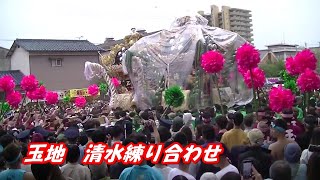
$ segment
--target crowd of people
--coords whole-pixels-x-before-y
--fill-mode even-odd
[[[134,106],[129,110],[124,110],[120,108],[110,109],[101,101],[92,102],[82,109],[77,108],[71,104],[64,104],[39,108],[38,106],[25,107],[20,110],[11,113],[1,122],[0,139],[0,180],[27,180],[31,179],[42,180],[102,180],[109,179],[132,180],[227,180],[253,179],[258,180],[264,179],[283,180],[317,180],[320,176],[320,172],[317,167],[320,167],[320,128],[319,124],[320,110],[320,102],[310,102],[306,112],[302,111],[302,99],[298,95],[295,100],[295,106],[290,109],[285,109],[280,113],[273,112],[267,107],[262,106],[254,113],[250,104],[242,107],[222,108],[218,105],[201,109],[194,109],[175,112],[160,106],[143,111]],[[120,143],[124,145],[141,143],[150,144],[163,143],[166,148],[173,143],[179,143],[184,147],[191,143],[198,144],[205,148],[211,143],[220,143],[224,148],[218,164],[206,164],[201,160],[196,163],[185,164],[181,159],[180,164],[171,164],[167,165],[160,163],[154,164],[145,160],[139,165],[124,164],[120,162],[111,165],[104,163],[92,165],[83,165],[81,160],[84,156],[86,145],[91,142],[96,143],[105,143],[111,146],[115,143]],[[22,163],[22,159],[27,156],[29,142],[66,143],[68,151],[64,165],[42,164],[27,165]],[[249,173],[247,166],[249,162]]]

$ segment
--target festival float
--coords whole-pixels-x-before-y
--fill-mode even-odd
[[[247,41],[236,33],[221,29],[221,28],[208,26],[208,21],[200,15],[196,14],[182,17],[176,19],[168,30],[163,30],[144,37],[135,32],[124,38],[124,43],[115,45],[108,54],[101,56],[101,64],[86,62],[85,69],[85,75],[87,80],[92,81],[95,79],[103,79],[108,86],[108,90],[107,94],[110,98],[110,107],[120,107],[127,109],[134,105],[138,106],[141,109],[147,109],[159,105],[165,105],[165,90],[173,86],[179,86],[184,94],[184,100],[182,104],[178,109],[182,110],[194,108],[201,108],[217,104],[229,107],[236,105],[244,105],[252,101],[254,92],[246,86],[242,76],[237,69],[237,63],[235,59],[235,51]],[[213,75],[207,72],[201,65],[201,56],[208,51],[215,51],[221,53],[224,59],[223,69]],[[117,83],[112,82],[115,77],[121,83],[116,87]]]

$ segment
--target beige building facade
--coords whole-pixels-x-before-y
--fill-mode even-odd
[[[249,10],[240,9],[236,8],[232,8],[227,6],[222,6],[221,11],[220,11],[218,6],[212,4],[211,9],[211,13],[209,14],[205,14],[204,11],[199,11],[199,15],[200,14],[206,18],[209,22],[208,21],[209,26],[218,27],[235,32],[237,33],[248,41],[253,43],[253,36],[252,21],[251,16],[252,18],[251,11]]]

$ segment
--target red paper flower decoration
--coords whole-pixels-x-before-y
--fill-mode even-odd
[[[300,68],[298,68],[300,74],[305,72],[306,69],[316,70],[317,60],[313,52],[310,51],[312,50],[306,49],[298,53],[297,54],[294,59],[294,60],[296,63]]]
[[[39,83],[37,79],[36,79],[34,75],[27,75],[29,76],[24,76],[21,82],[21,88],[26,91],[32,91],[36,90],[36,89],[39,85]]]
[[[223,68],[225,60],[222,54],[216,51],[209,51],[203,54],[202,53],[201,60],[201,67],[206,71],[204,72],[211,73],[216,73],[220,72]]]
[[[240,66],[244,71],[250,70],[257,67],[259,62],[260,62],[260,55],[257,49],[255,49],[255,47],[247,43],[245,43],[245,44],[238,48],[236,54],[236,58],[238,66]]]
[[[319,75],[312,70],[310,69],[306,69],[304,73],[300,74],[300,75],[297,80],[297,84],[301,92],[309,92],[315,90],[320,89],[320,79]]]
[[[120,86],[120,83],[118,79],[114,77],[111,79],[111,80],[113,84],[116,88]]]
[[[270,107],[272,111],[279,112],[280,112],[284,109],[289,109],[293,107],[295,97],[291,91],[292,90],[281,88],[283,87],[279,87],[275,88],[272,88],[269,93],[269,107]]]
[[[80,108],[82,108],[86,105],[86,101],[85,97],[81,96],[80,96],[76,98],[75,101],[75,105]]]
[[[9,93],[13,91],[15,87],[15,82],[13,78],[10,76],[6,75],[0,78],[0,91],[5,91],[3,92]]]
[[[252,77],[254,85],[254,87],[255,89],[262,88],[264,85],[266,81],[265,75],[264,71],[258,68],[256,68],[252,70]],[[252,88],[251,74],[249,69],[244,75],[244,81],[248,88]]]
[[[99,94],[99,87],[95,84],[91,85],[88,87],[88,94],[92,96],[95,96]]]
[[[7,94],[6,100],[8,104],[12,107],[17,108],[19,105],[22,99],[22,97],[21,93],[20,93],[17,91],[12,91],[11,93]]]
[[[285,65],[287,72],[291,75],[298,75],[300,72],[300,66],[298,65],[293,57],[290,57],[286,59]]]
[[[41,100],[45,98],[46,96],[46,89],[45,87],[41,85],[41,86],[37,88],[33,91],[31,91],[27,92],[27,97],[32,100]]]
[[[244,75],[248,70],[246,70],[240,66],[238,64],[237,69],[238,67],[238,71],[243,77]]]
[[[46,103],[50,105],[55,104],[58,102],[58,93],[54,92],[47,92],[45,100],[46,100]]]

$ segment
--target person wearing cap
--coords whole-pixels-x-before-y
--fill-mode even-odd
[[[285,159],[289,164],[291,168],[291,174],[292,180],[306,180],[307,178],[307,166],[304,164],[300,164],[301,149],[299,145],[295,143],[288,143],[284,150],[284,155]]]
[[[271,125],[271,136],[276,139],[276,142],[275,142],[271,144],[270,143],[269,150],[271,150],[271,155],[274,161],[281,160],[285,159],[284,158],[284,148],[287,144],[292,143],[294,143],[294,141],[287,138],[286,137],[287,124],[284,120],[280,119],[276,119]]]
[[[25,131],[21,131],[16,137],[20,142],[25,143],[29,143],[30,139],[29,138],[30,134],[30,130],[23,130]]]
[[[264,142],[264,134],[258,129],[253,129],[247,133],[248,138],[250,142],[250,146],[247,146],[244,150],[238,157],[238,163],[242,163],[245,159],[252,158],[256,159],[259,164],[259,165],[256,166],[257,171],[261,174],[263,178],[268,178],[269,176],[269,169],[271,165],[271,157],[270,152],[269,150],[262,147],[262,146]],[[240,167],[240,166],[241,165],[237,166]]]
[[[64,136],[67,140],[67,144],[70,145],[77,145],[77,142],[80,135],[78,127],[74,126],[72,126],[68,128],[63,132]],[[81,163],[81,161],[84,155],[84,148],[83,146],[79,146],[80,154],[80,156],[78,162]]]
[[[1,172],[0,173],[0,179],[2,180],[6,180],[10,179],[15,180],[34,180],[34,176],[30,172],[26,172],[26,171],[21,169],[21,165],[22,159],[21,151],[19,145],[15,143],[11,143],[5,148],[2,154],[4,158],[6,161],[8,169]]]

